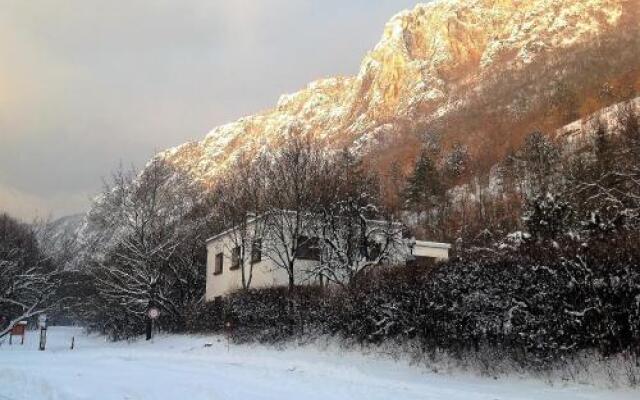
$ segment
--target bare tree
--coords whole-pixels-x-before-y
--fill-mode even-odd
[[[403,225],[394,220],[392,213],[380,208],[380,188],[377,179],[365,170],[360,159],[346,149],[331,158],[331,163],[329,177],[330,193],[323,205],[319,223],[316,229],[322,251],[321,260],[315,272],[335,283],[346,285],[354,285],[360,275],[372,267],[388,262],[396,262],[402,251],[402,243]]]
[[[356,284],[363,273],[374,267],[387,263],[391,264],[404,262],[404,255],[403,225],[388,216],[383,220],[373,220],[371,215],[379,215],[375,207],[363,206],[355,206],[346,202],[337,206],[334,210],[324,215],[320,243],[322,251],[321,261],[316,271],[331,282],[352,286]]]
[[[6,320],[4,326],[0,325],[0,338],[9,333],[16,323],[49,311],[58,306],[60,299],[57,295],[60,286],[59,271],[41,251],[32,227],[19,222],[5,214],[0,214],[0,315],[5,316]]]
[[[593,138],[593,150],[589,158],[575,158],[569,171],[569,177],[573,189],[571,194],[582,210],[591,213],[591,224],[604,228],[624,227],[637,229],[640,225],[640,121],[636,111],[632,107],[621,108],[617,120],[617,129],[598,120],[594,129]]]
[[[154,159],[140,175],[118,171],[114,176],[112,184],[108,186],[89,214],[89,224],[102,241],[102,246],[96,246],[88,259],[98,295],[94,305],[100,309],[93,312],[94,322],[100,329],[119,335],[138,334],[144,326],[149,324],[146,314],[150,307],[158,307],[162,314],[160,322],[170,329],[183,329],[190,310],[201,301],[204,292],[205,240],[210,232],[209,221],[210,204],[204,188],[162,160]]]
[[[259,155],[255,160],[246,154],[241,154],[221,179],[216,191],[218,217],[222,219],[224,226],[228,228],[229,241],[224,244],[229,247],[227,254],[232,254],[232,265],[236,265],[240,269],[243,289],[250,289],[253,277],[253,268],[255,257],[259,254],[266,224],[264,218],[260,217],[264,212],[266,208],[267,179],[265,173],[268,163],[265,155]]]
[[[324,185],[327,167],[327,156],[310,137],[301,135],[297,130],[293,130],[286,138],[287,144],[280,150],[274,153],[268,169],[268,204],[265,220],[266,235],[263,244],[266,254],[273,262],[276,267],[285,270],[288,276],[290,290],[294,289],[296,282],[296,275],[303,270],[298,267],[299,261],[308,257],[316,258],[313,253],[317,252],[317,238],[312,236],[318,224],[318,214],[326,192]]]

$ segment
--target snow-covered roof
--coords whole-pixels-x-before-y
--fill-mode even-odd
[[[236,227],[237,226],[233,226],[233,227],[227,229],[211,237],[206,240],[206,244],[210,244],[209,243],[227,235],[231,233]],[[262,215],[258,216],[250,217],[247,221],[247,226],[248,226],[254,223],[255,221],[264,217],[264,215]]]
[[[233,232],[236,227],[237,226],[233,226],[211,237],[206,240],[206,244],[219,239]],[[264,218],[266,214],[260,214],[262,215],[250,217],[247,221],[247,226],[249,226],[258,220]],[[370,219],[372,220],[368,220],[369,223],[380,226],[387,225],[389,222],[381,220],[374,220]],[[399,222],[394,221],[390,223],[399,229],[403,227],[403,224]],[[296,212],[289,210],[285,210],[281,212],[292,214]],[[432,243],[430,242],[424,242],[427,243]]]
[[[452,245],[451,244],[426,241],[416,240],[416,247],[425,247],[432,248],[447,249],[451,249]]]

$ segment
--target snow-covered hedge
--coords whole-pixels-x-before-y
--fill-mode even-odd
[[[228,333],[236,341],[279,342],[301,337],[328,335],[354,342],[376,344],[391,341],[420,343],[425,353],[443,350],[461,357],[468,353],[496,349],[525,368],[544,368],[585,350],[594,350],[605,356],[624,353],[632,357],[640,355],[640,252],[627,242],[619,251],[611,251],[613,242],[579,250],[572,258],[556,249],[539,249],[539,244],[497,257],[478,257],[474,260],[461,259],[437,266],[434,270],[428,271],[400,267],[371,273],[356,288],[301,288],[292,293],[285,289],[254,290],[238,292],[224,300],[208,305],[201,312],[199,329]],[[612,242],[638,240],[637,234],[617,238]]]

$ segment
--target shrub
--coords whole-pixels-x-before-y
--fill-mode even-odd
[[[368,272],[354,287],[300,288],[291,293],[285,288],[242,291],[202,308],[201,329],[222,333],[226,322],[232,325],[227,332],[235,341],[277,343],[293,339],[326,335],[357,343],[378,345],[387,342],[416,342],[425,354],[443,351],[460,358],[470,353],[489,354],[495,349],[523,368],[545,369],[584,351],[595,351],[605,356],[616,354],[640,355],[640,256],[633,246],[626,247],[638,237],[634,234],[615,238],[624,247],[618,252],[604,251],[613,247],[611,243],[594,243],[571,250],[553,248],[543,251],[523,248],[497,257],[480,257],[474,260],[460,259],[438,265],[432,271],[401,267]]]

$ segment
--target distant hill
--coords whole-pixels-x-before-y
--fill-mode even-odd
[[[59,265],[63,265],[66,268],[75,268],[78,260],[81,247],[81,238],[84,233],[83,230],[86,224],[86,216],[83,214],[74,214],[76,215],[65,216],[47,223],[37,229],[37,233],[45,254],[54,259]]]

